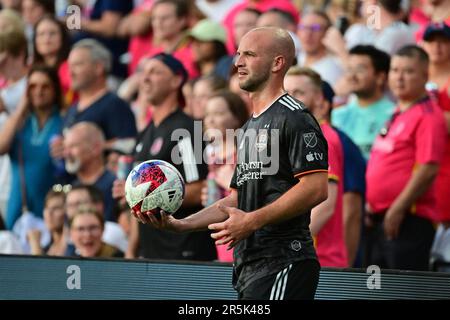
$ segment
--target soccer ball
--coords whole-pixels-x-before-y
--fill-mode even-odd
[[[125,194],[128,205],[135,211],[159,215],[160,208],[169,214],[173,214],[179,209],[184,199],[185,187],[184,181],[178,170],[172,165],[167,162],[160,160],[149,160],[139,164],[133,168],[126,179],[125,188]]]

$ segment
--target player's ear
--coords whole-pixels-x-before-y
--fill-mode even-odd
[[[286,58],[281,55],[279,55],[274,57],[272,68],[272,72],[277,72],[283,69],[286,63]]]

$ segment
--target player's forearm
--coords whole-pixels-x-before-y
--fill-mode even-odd
[[[237,194],[234,190],[230,195],[216,202],[212,206],[207,207],[195,214],[189,216],[185,219],[179,220],[180,225],[178,226],[177,231],[182,232],[188,232],[195,231],[206,230],[208,226],[213,223],[221,222],[227,219],[229,216],[218,209],[218,205],[221,205],[229,207],[237,207]]]
[[[274,202],[262,208],[252,212],[256,229],[262,228],[263,226],[282,222],[288,220],[306,212],[328,198],[328,174],[325,172],[319,172],[304,176],[298,183]]]

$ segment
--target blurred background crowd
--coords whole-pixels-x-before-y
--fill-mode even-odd
[[[448,270],[450,257],[450,0],[76,0],[0,0],[0,253],[66,256],[171,259],[232,262],[232,250],[215,245],[208,232],[184,235],[164,233],[138,223],[124,200],[124,181],[130,166],[139,161],[160,159],[172,162],[171,151],[176,147],[184,161],[177,165],[186,182],[186,199],[176,217],[186,216],[228,194],[236,156],[234,141],[225,138],[227,130],[240,128],[251,116],[252,108],[246,92],[239,87],[239,77],[234,59],[241,37],[254,27],[271,26],[288,30],[295,44],[297,59],[285,79],[285,90],[304,103],[320,123],[329,145],[329,198],[312,210],[310,226],[321,265],[328,267],[363,267],[376,264],[383,268],[417,270]],[[192,163],[195,123],[201,123],[207,142],[203,147],[209,161]],[[172,131],[182,127],[192,133],[191,139],[171,140]]]

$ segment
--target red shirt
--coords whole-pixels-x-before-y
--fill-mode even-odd
[[[440,222],[445,221],[450,221],[450,198],[449,194],[450,186],[450,137],[447,130],[447,136],[444,157],[441,163],[438,175],[435,183],[437,202],[438,212],[438,216],[437,220]],[[438,103],[442,110],[446,112],[450,112],[450,98],[448,94],[448,90],[450,85],[450,77],[445,86],[439,90],[438,95]]]
[[[348,258],[344,238],[343,213],[343,176],[344,160],[342,144],[336,131],[327,123],[322,123],[321,126],[322,131],[327,141],[328,145],[329,180],[335,181],[338,185],[338,190],[335,208],[333,214],[317,235],[315,240],[316,250],[321,266],[328,267],[348,267]]]
[[[369,159],[366,173],[367,191],[367,201],[374,213],[382,213],[390,207],[405,187],[412,176],[415,167],[420,164],[441,163],[447,135],[445,120],[442,111],[430,98],[422,99],[405,111],[401,113],[397,107],[385,136],[379,135],[374,142]],[[414,203],[410,210],[420,216],[432,220],[436,220],[436,199],[433,185]]]

